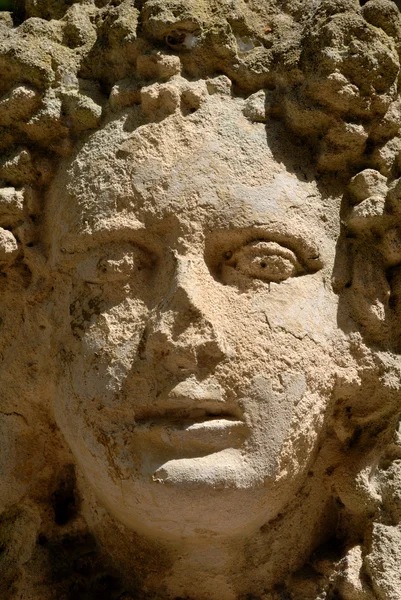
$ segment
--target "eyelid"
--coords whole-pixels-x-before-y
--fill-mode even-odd
[[[296,254],[290,249],[276,242],[268,240],[262,239],[256,239],[258,240],[253,240],[245,244],[233,252],[233,257],[237,254],[242,251],[247,251],[256,255],[259,253],[265,252],[267,256],[268,255],[279,254],[292,261],[298,262]]]
[[[76,261],[76,271],[81,278],[89,283],[105,283],[109,281],[128,279],[133,273],[153,266],[155,261],[154,255],[136,244],[131,243],[125,244],[110,243],[103,246],[92,248],[85,252],[80,254],[80,260]]]
[[[246,285],[246,281],[255,281],[280,283],[289,277],[296,277],[314,273],[320,270],[323,265],[317,245],[309,237],[306,232],[298,230],[294,227],[293,231],[286,230],[283,225],[256,226],[235,229],[220,229],[210,233],[205,244],[205,260],[216,280],[236,286]],[[240,252],[242,265],[233,265],[238,258]],[[261,264],[264,256],[268,257],[265,266]],[[257,249],[258,244],[263,246]]]
[[[277,232],[265,233],[259,230],[256,235],[249,235],[240,243],[233,244],[227,248],[226,253],[229,249],[233,254],[239,250],[257,242],[275,243],[284,251],[288,251],[293,254],[306,273],[315,273],[321,269],[323,265],[317,245],[298,234],[290,235],[285,235]]]
[[[221,228],[209,233],[205,245],[205,259],[217,277],[222,257],[228,252],[234,252],[240,248],[257,241],[274,242],[292,251],[307,273],[314,273],[318,271],[324,266],[320,254],[319,246],[307,230],[295,223],[289,228],[287,224],[279,223],[275,224],[257,224],[246,227],[232,228],[225,229]]]
[[[255,240],[244,245],[234,251],[230,257],[227,257],[222,269],[222,277],[229,280],[238,276],[245,279],[258,280],[268,283],[280,283],[291,277],[303,274],[304,270],[294,253],[289,249],[275,242],[263,240]],[[231,268],[231,272],[226,270]]]

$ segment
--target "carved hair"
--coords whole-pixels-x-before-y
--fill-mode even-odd
[[[262,8],[255,2],[210,1],[206,2],[171,0],[166,2],[125,0],[81,2],[42,0],[18,3],[13,22],[10,13],[1,13],[0,68],[2,72],[0,110],[0,150],[3,155],[0,165],[0,198],[1,224],[9,228],[24,217],[27,227],[16,236],[20,243],[30,243],[29,217],[40,214],[40,204],[33,196],[32,189],[40,191],[49,183],[59,158],[69,154],[80,136],[98,127],[109,111],[116,111],[131,104],[155,102],[155,90],[149,93],[149,85],[159,82],[165,112],[177,108],[162,86],[180,73],[188,80],[224,75],[232,82],[234,94],[249,96],[249,119],[282,118],[289,131],[304,139],[314,152],[317,171],[343,178],[365,168],[373,168],[392,181],[401,175],[399,126],[401,107],[398,92],[401,27],[398,9],[392,0],[370,0],[362,6],[355,0],[322,0],[311,3],[275,1]],[[197,100],[187,93],[188,110],[195,110]]]

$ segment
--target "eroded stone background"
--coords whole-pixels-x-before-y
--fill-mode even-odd
[[[395,600],[401,599],[400,460],[400,279],[401,109],[399,95],[401,24],[398,4],[390,0],[240,1],[94,1],[29,0],[17,2],[14,13],[0,12],[0,211],[1,317],[0,596],[5,599],[221,598]],[[63,418],[54,414],[64,367],[73,363],[75,346],[63,336],[71,324],[81,336],[93,316],[82,299],[68,314],[59,311],[64,273],[51,260],[54,241],[62,238],[64,224],[76,220],[76,206],[97,205],[99,194],[125,186],[115,166],[121,158],[124,172],[143,155],[150,159],[132,175],[139,205],[164,189],[166,200],[189,184],[185,165],[196,173],[198,156],[205,156],[205,172],[196,179],[199,190],[208,191],[209,180],[234,186],[258,190],[269,178],[269,170],[293,175],[272,189],[272,199],[286,191],[289,202],[300,181],[299,203],[293,214],[314,213],[324,232],[327,271],[317,271],[330,299],[316,334],[314,314],[301,315],[297,326],[285,323],[288,310],[264,326],[261,347],[268,328],[281,333],[291,370],[307,369],[321,401],[301,403],[295,427],[282,442],[277,479],[291,482],[281,492],[288,501],[282,510],[243,541],[229,550],[233,562],[211,569],[220,556],[208,535],[200,538],[200,554],[211,555],[183,574],[177,566],[187,550],[183,541],[166,544],[141,536],[111,517],[91,491],[58,426]],[[199,148],[211,144],[217,130],[223,148],[216,167]],[[149,151],[134,143],[139,129],[148,135]],[[62,201],[64,189],[76,189],[76,204]],[[252,132],[253,144],[240,136],[240,122]],[[98,186],[109,168],[109,186]],[[225,198],[235,204],[235,193],[230,187]],[[182,202],[183,221],[191,204]],[[213,167],[224,175],[207,175]]]

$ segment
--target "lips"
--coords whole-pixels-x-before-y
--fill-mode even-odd
[[[211,400],[205,400],[195,404],[190,398],[180,398],[179,404],[175,402],[160,404],[147,408],[143,408],[135,413],[135,419],[137,424],[149,422],[161,422],[172,423],[204,421],[228,418],[226,419],[236,418],[241,421],[239,411],[234,409],[234,407],[228,407],[217,403]]]
[[[225,447],[236,446],[243,441],[249,431],[238,406],[226,403],[223,399],[219,386],[202,385],[192,380],[188,380],[179,384],[166,395],[150,406],[136,411],[136,429],[137,433],[159,438],[165,445],[176,447],[194,446],[213,451]]]
[[[208,420],[214,418],[235,418],[242,421],[242,413],[238,406],[233,403],[228,403],[225,399],[220,385],[212,381],[200,384],[195,378],[190,378],[179,383],[173,388],[167,392],[160,394],[158,398],[146,405],[135,407],[135,418],[137,423],[150,421],[161,420],[172,422],[198,420]]]
[[[243,421],[227,415],[211,416],[206,414],[200,415],[195,419],[191,419],[182,417],[174,419],[163,418],[143,421],[136,425],[136,433],[160,442],[165,446],[177,449],[198,449],[202,451],[216,451],[230,447],[236,447],[240,445],[249,432],[247,425]]]

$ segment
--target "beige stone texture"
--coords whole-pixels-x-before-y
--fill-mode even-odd
[[[398,1],[380,0],[15,0],[13,12],[0,11],[0,600],[401,600],[401,108],[400,93],[401,19]]]

